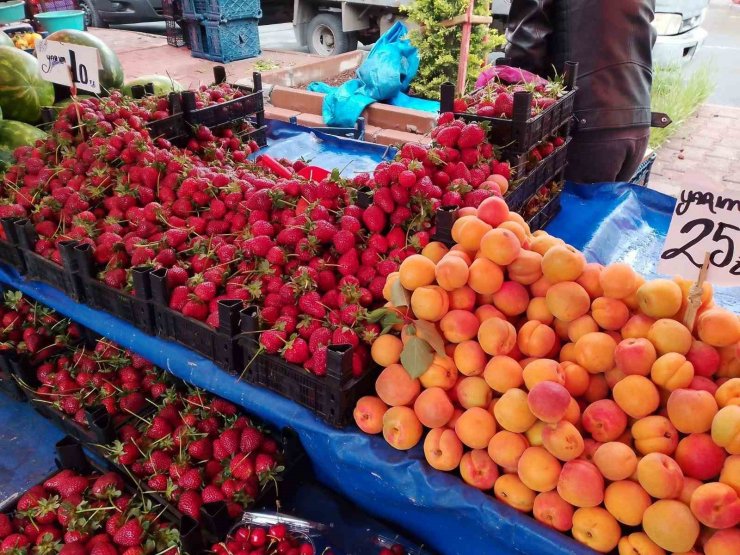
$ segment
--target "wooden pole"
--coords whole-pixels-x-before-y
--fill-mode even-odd
[[[702,303],[703,284],[706,278],[710,261],[710,256],[709,252],[705,252],[703,264],[700,270],[698,279],[691,287],[688,298],[688,305],[684,319],[684,323],[687,328],[692,331],[695,323],[697,312]]]
[[[467,70],[470,46],[473,10],[475,0],[469,0],[465,20],[463,23],[459,62],[458,66],[457,91],[458,95],[464,94],[467,75]]]

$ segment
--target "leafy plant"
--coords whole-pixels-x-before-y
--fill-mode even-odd
[[[651,148],[658,148],[674,134],[681,126],[711,94],[715,86],[710,66],[706,65],[701,67],[688,76],[684,75],[681,66],[675,65],[654,67],[651,105],[653,111],[667,113],[674,122],[666,128],[662,129],[656,128],[651,130],[650,141]]]
[[[416,0],[408,6],[402,8],[407,14],[410,22],[419,28],[410,30],[410,41],[418,49],[420,60],[419,70],[412,84],[413,92],[420,96],[438,100],[440,87],[444,82],[455,82],[457,78],[458,61],[460,56],[462,33],[462,26],[442,27],[439,23],[465,13],[467,9],[468,0]],[[500,34],[486,25],[479,24],[472,27],[468,65],[468,82],[475,80],[486,60],[488,54],[505,43],[506,39]],[[475,0],[474,14],[490,16],[490,0]]]

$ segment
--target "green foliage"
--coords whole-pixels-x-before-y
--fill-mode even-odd
[[[651,130],[650,143],[651,148],[658,148],[676,132],[681,126],[711,94],[715,85],[710,67],[705,65],[701,67],[688,76],[684,74],[682,67],[677,65],[659,66],[654,67],[651,107],[653,111],[665,113],[673,120],[672,124],[663,129],[655,128]]]
[[[462,34],[462,26],[444,28],[439,25],[440,22],[465,13],[469,0],[416,0],[407,7],[402,8],[407,14],[410,22],[419,27],[410,32],[410,41],[419,50],[420,62],[419,70],[412,84],[414,93],[427,98],[438,99],[440,85],[446,82],[456,82]],[[474,25],[471,32],[470,51],[468,62],[468,82],[474,81],[485,62],[488,54],[505,43],[505,38],[494,30],[485,25]],[[474,14],[490,16],[490,0],[475,0]]]

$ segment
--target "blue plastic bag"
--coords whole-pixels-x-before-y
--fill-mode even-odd
[[[440,109],[440,105],[439,101],[431,100],[410,96],[400,91],[397,95],[388,100],[388,104],[405,108],[429,112],[435,113],[439,113]]]
[[[325,93],[322,109],[322,116],[326,125],[338,127],[353,127],[365,108],[376,100],[364,93],[362,80],[353,79],[337,87],[333,87],[324,83],[314,82],[307,87],[307,91]]]

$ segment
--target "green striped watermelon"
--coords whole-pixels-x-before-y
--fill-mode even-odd
[[[30,123],[35,123],[40,119],[41,107],[53,104],[54,100],[54,89],[52,84],[42,79],[35,57],[15,47],[0,46],[0,107],[5,117],[14,120]]]
[[[99,51],[100,55],[101,66],[99,72],[99,80],[101,89],[108,90],[121,87],[124,82],[124,78],[123,69],[119,59],[113,50],[97,37],[89,33],[75,30],[61,30],[50,34],[47,38],[51,40],[93,47]]]
[[[126,82],[121,88],[121,92],[126,95],[131,96],[132,94],[132,87],[138,85],[144,86],[149,83],[152,83],[154,88],[154,94],[157,96],[165,95],[171,92],[179,92],[183,90],[182,85],[170,77],[159,75],[146,75]]]
[[[0,120],[0,163],[13,163],[12,153],[17,147],[27,145],[34,145],[36,140],[45,138],[48,135],[43,131],[31,125],[22,122],[10,120]]]

